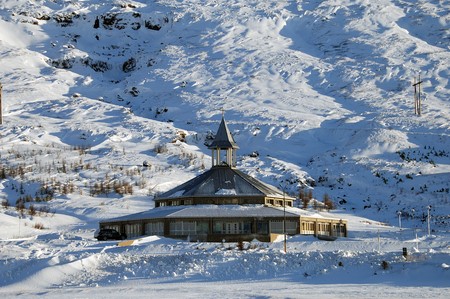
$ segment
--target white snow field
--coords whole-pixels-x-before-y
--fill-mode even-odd
[[[94,298],[152,297],[183,298],[450,298],[450,2],[441,0],[257,0],[167,0],[145,1],[0,0],[0,82],[2,86],[0,139],[0,294],[5,297]],[[98,242],[93,236],[100,220],[141,212],[154,207],[154,196],[178,185],[208,169],[212,162],[204,140],[216,131],[223,113],[239,147],[237,168],[265,182],[286,190],[292,196],[311,191],[318,201],[329,195],[336,207],[322,215],[348,219],[349,236],[329,243],[310,236],[288,236],[286,254],[283,250],[283,241],[270,243],[252,242],[240,251],[235,243],[202,243],[148,236],[135,240],[130,246],[120,246],[114,241]],[[413,85],[420,78],[421,114],[415,113]]]

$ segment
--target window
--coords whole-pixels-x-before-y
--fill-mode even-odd
[[[161,220],[161,222],[156,222],[146,223],[145,226],[145,235],[156,235],[160,236],[164,235],[164,224]]]
[[[262,234],[268,234],[269,230],[269,225],[268,221],[258,221],[257,224],[257,233]]]
[[[133,237],[137,237],[141,235],[141,224],[126,224],[125,227],[125,233],[126,233],[128,238]]]
[[[200,234],[207,234],[209,231],[209,223],[205,221],[201,222],[197,222],[197,233]]]
[[[286,233],[289,234],[297,234],[298,222],[294,220],[287,220],[286,223]]]
[[[273,220],[271,221],[270,222],[270,232],[273,233],[280,234],[284,234],[284,220]],[[286,220],[285,225],[286,223],[286,234],[296,234],[297,232],[297,221],[291,220]]]
[[[338,224],[333,224],[333,235],[338,236],[345,236],[345,225],[340,223]]]
[[[196,233],[196,222],[194,221],[171,221],[170,224],[170,234],[173,235],[195,235]]]
[[[223,230],[223,225],[224,225],[222,221],[215,221],[213,227],[213,232],[217,234],[221,234]]]
[[[252,223],[251,221],[215,221],[213,225],[213,233],[218,234],[234,234],[251,233]]]
[[[330,233],[330,223],[318,223],[318,234],[325,235],[329,235]]]
[[[274,220],[270,221],[270,231],[271,233],[282,234],[284,233],[283,221],[279,220]]]
[[[315,234],[315,223],[313,222],[302,222],[301,231],[302,234]]]
[[[252,232],[252,222],[250,221],[244,221],[243,224],[243,233],[246,233],[247,234]]]
[[[101,228],[104,228],[113,229],[120,233],[121,232],[120,225],[108,225]]]
[[[180,205],[192,205],[193,203],[192,199],[186,199],[178,201],[180,202]]]
[[[240,222],[226,222],[225,225],[225,234],[238,234],[242,232],[242,223]]]

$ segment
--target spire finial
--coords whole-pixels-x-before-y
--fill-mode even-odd
[[[222,118],[224,118],[224,115],[225,111],[224,107],[220,107],[222,108],[220,109],[222,112]]]

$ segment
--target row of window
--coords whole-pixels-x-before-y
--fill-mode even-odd
[[[301,233],[306,234],[315,234],[315,223],[313,222],[302,222]]]
[[[328,223],[317,223],[317,226],[318,234],[329,234],[330,230],[330,224]]]
[[[193,205],[193,200],[191,199],[181,199],[183,200],[178,199],[176,200],[172,200],[159,202],[157,203],[157,207],[172,206],[189,205]]]
[[[172,206],[193,205],[193,200],[191,199],[173,199],[175,200],[170,200],[158,202],[156,203],[156,207]],[[239,199],[237,198],[222,198],[218,201],[222,204],[239,204]],[[266,199],[266,204],[270,205],[275,206],[283,207],[283,200],[268,199],[267,201]],[[287,207],[291,207],[293,206],[293,202],[291,201],[286,201],[286,205]],[[216,200],[213,201],[216,203]]]
[[[325,235],[329,235],[330,233],[330,223],[324,223],[306,222],[302,222],[301,229],[301,233],[304,234],[315,234],[316,232],[316,225],[317,227],[317,233],[320,234]],[[333,224],[332,227],[333,231],[332,232],[333,235],[341,236],[345,236],[345,225],[339,224]]]
[[[209,231],[209,223],[206,221],[171,221],[169,224],[170,235],[190,235],[207,234]],[[213,233],[218,234],[248,234],[252,233],[252,221],[213,221]],[[262,234],[274,233],[281,234],[284,232],[284,220],[274,220],[269,222],[257,222],[257,233]],[[164,222],[160,221],[161,222],[150,222],[145,224],[144,231],[144,235],[164,235]],[[137,237],[141,235],[141,224],[125,224],[125,232],[128,237]],[[292,220],[286,220],[286,234],[297,234],[297,222]],[[120,226],[109,226],[119,231],[120,231]]]
[[[169,224],[170,235],[177,235],[181,236],[205,234],[209,233],[209,221],[171,221]],[[298,228],[298,222],[294,220],[273,220],[269,221],[258,221],[256,224],[256,233],[261,234],[266,234],[270,233],[283,234],[285,230],[287,234],[297,234]],[[213,221],[213,234],[248,234],[252,233],[252,221]],[[129,238],[137,237],[141,235],[164,235],[164,221],[146,223],[144,227],[144,232],[142,232],[142,227],[140,223],[132,224],[126,224],[124,227],[125,232]],[[330,223],[301,222],[301,234],[315,234],[330,235]],[[340,224],[332,224],[333,231],[332,235],[345,236],[345,226]],[[119,225],[111,225],[107,227],[121,232]]]
[[[169,226],[171,235],[188,235],[207,234],[209,230],[209,224],[208,222],[186,221],[171,221]]]
[[[279,206],[283,207],[283,200],[268,199],[267,201],[266,199],[266,204],[274,206]],[[286,205],[287,207],[291,207],[293,206],[293,202],[291,201],[286,201]]]

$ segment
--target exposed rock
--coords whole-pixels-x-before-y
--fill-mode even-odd
[[[134,70],[135,70],[136,66],[136,61],[133,57],[124,62],[122,68],[123,72],[128,73]]]

